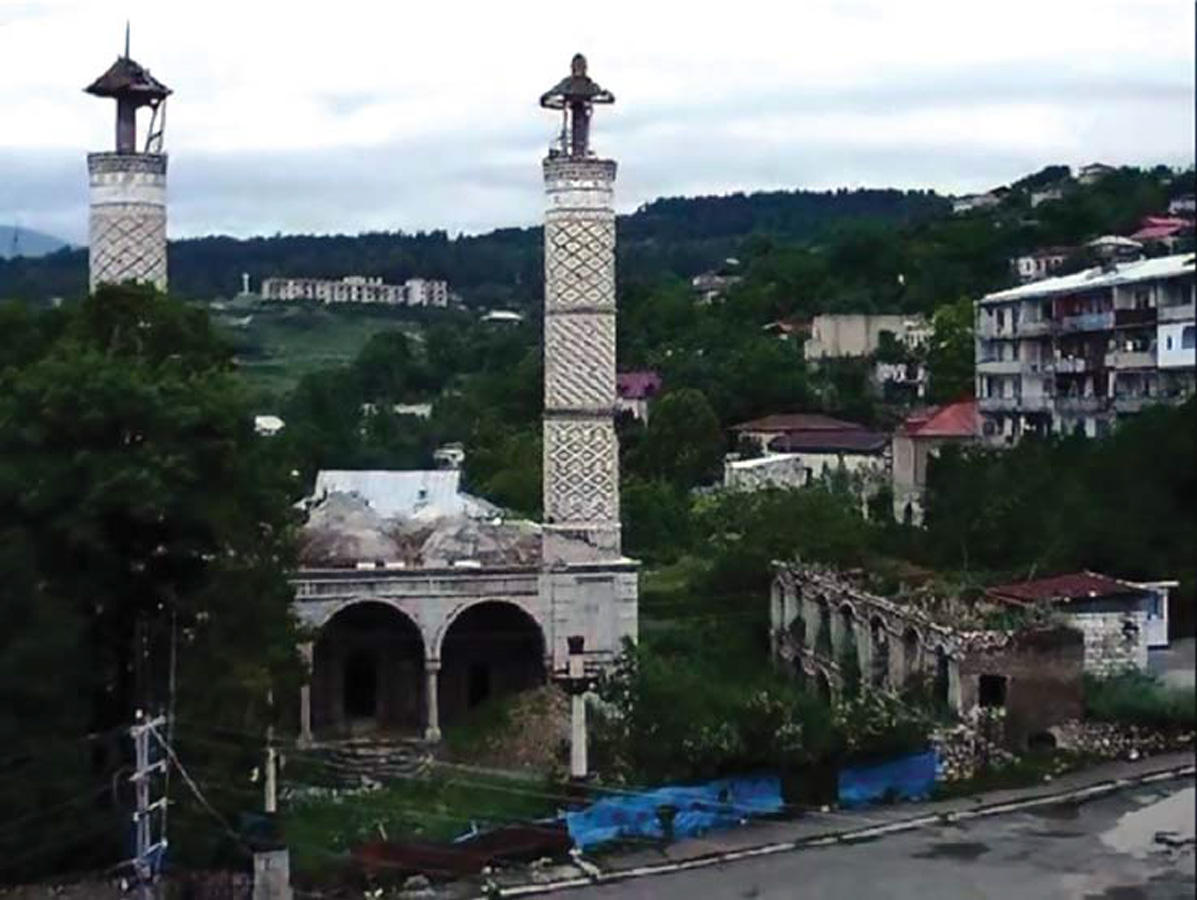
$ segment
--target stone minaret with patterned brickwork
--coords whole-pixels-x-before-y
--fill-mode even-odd
[[[170,90],[129,57],[127,34],[125,53],[85,91],[93,95],[115,99],[117,104],[115,151],[88,154],[90,190],[89,232],[89,287],[93,292],[100,283],[147,282],[165,291],[167,283],[166,226],[166,154],[162,152],[165,102]],[[144,105],[152,111],[144,149],[137,149],[136,113]]]
[[[589,121],[594,103],[611,103],[615,99],[586,76],[586,60],[579,54],[572,59],[571,74],[540,98],[541,106],[563,111],[562,136],[543,163],[547,205],[544,228],[545,265],[543,475],[544,559],[547,564],[596,562],[621,558],[618,449],[614,426],[616,343],[614,161],[595,157],[589,149]]]

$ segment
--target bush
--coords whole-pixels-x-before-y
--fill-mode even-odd
[[[1193,729],[1197,723],[1194,688],[1170,688],[1154,676],[1134,670],[1129,670],[1112,676],[1102,677],[1087,675],[1085,679],[1085,716],[1093,720],[1163,729]]]

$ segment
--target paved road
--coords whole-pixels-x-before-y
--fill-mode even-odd
[[[560,893],[555,896],[580,900],[591,898],[649,898],[667,900],[866,897],[873,900],[928,900],[966,898],[1080,898],[1084,900],[1158,900],[1194,897],[1194,790],[1192,778],[1142,787],[1080,805],[1071,804],[929,828],[855,844],[807,849],[768,857]],[[1158,831],[1172,831],[1188,845],[1173,849],[1154,840]]]

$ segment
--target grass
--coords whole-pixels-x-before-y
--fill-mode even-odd
[[[559,805],[553,786],[487,774],[465,773],[459,776],[440,776],[393,781],[374,792],[295,799],[288,803],[282,813],[284,834],[291,849],[294,869],[307,875],[318,875],[339,867],[352,846],[379,838],[447,842],[476,825],[480,828],[555,815]]]
[[[1092,720],[1160,729],[1193,729],[1197,723],[1197,696],[1193,688],[1170,688],[1154,676],[1129,669],[1123,673],[1102,678],[1085,676],[1085,716]]]
[[[414,337],[420,334],[420,324],[383,309],[329,309],[307,305],[240,301],[228,304],[223,311],[213,311],[215,320],[236,348],[240,371],[253,389],[267,395],[281,396],[290,391],[306,373],[351,362],[370,337],[378,332],[399,329]],[[247,325],[232,324],[247,316],[253,316]]]

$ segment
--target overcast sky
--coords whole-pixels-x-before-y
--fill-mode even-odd
[[[641,0],[308,2],[301,0],[0,0],[0,222],[45,230],[77,243],[86,240],[86,151],[112,147],[114,104],[81,92],[121,52],[125,19],[132,19],[132,56],[173,89],[167,125],[171,237],[444,228],[453,233],[535,223],[541,213],[539,160],[559,123],[537,107],[537,96],[564,75],[575,50],[588,54],[591,75],[617,96],[616,105],[597,110],[592,144],[619,161],[618,206],[626,212],[658,196],[782,188],[897,187],[964,193],[999,185],[1049,163],[1192,164],[1194,152],[1194,5],[1190,0],[939,2],[664,2]]]

